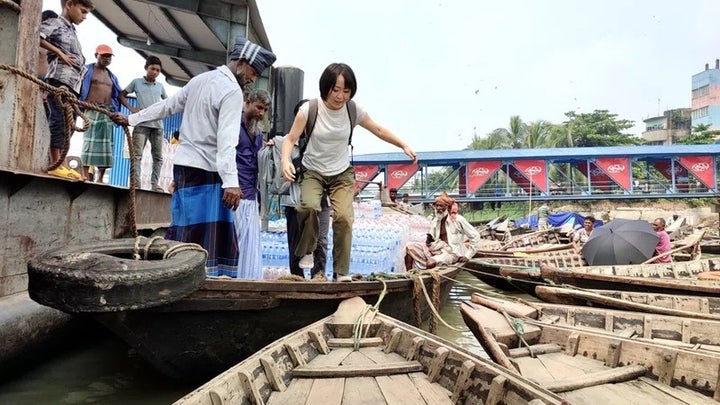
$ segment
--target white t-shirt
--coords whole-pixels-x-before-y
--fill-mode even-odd
[[[317,172],[325,176],[333,176],[344,172],[349,166],[348,142],[350,134],[350,120],[346,106],[336,111],[328,108],[322,100],[318,98],[318,113],[314,128],[302,161],[304,167]],[[366,115],[366,111],[355,102],[357,117],[356,124],[362,121]],[[309,112],[309,103],[304,103],[299,110],[307,117]]]

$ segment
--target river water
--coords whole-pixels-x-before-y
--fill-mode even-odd
[[[90,326],[82,338],[65,345],[52,354],[44,354],[41,360],[13,366],[14,370],[0,370],[0,374],[5,376],[0,381],[0,404],[23,405],[56,404],[169,404],[194,389],[194,385],[182,385],[163,377],[136,355],[121,341],[103,330]],[[464,323],[458,308],[461,301],[469,299],[471,293],[476,290],[487,291],[491,289],[466,272],[462,272],[441,312],[443,319],[450,325],[463,331],[455,331],[440,324],[437,334],[476,354],[484,356],[484,351]]]

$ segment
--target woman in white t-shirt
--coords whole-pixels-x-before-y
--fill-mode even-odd
[[[315,249],[318,236],[318,215],[321,211],[320,202],[324,192],[328,193],[333,211],[333,258],[334,274],[338,281],[350,281],[349,268],[354,215],[352,206],[355,183],[354,170],[350,163],[348,146],[351,129],[350,113],[346,106],[356,93],[357,85],[354,73],[348,65],[341,63],[332,63],[322,73],[319,83],[321,97],[318,101],[317,117],[302,161],[303,171],[298,179],[301,190],[301,200],[296,208],[302,233],[300,242],[294,254],[301,258],[300,263],[301,268],[312,268],[312,253]],[[283,176],[290,181],[296,181],[295,168],[290,158],[292,148],[306,127],[309,111],[309,103],[305,103],[296,116],[287,138],[291,142],[284,142],[282,150],[282,164]],[[363,108],[356,105],[356,122],[379,138],[402,149],[416,163],[416,154],[409,146],[389,130],[373,121]]]

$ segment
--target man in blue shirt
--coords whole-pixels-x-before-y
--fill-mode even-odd
[[[155,56],[149,56],[145,64],[146,76],[134,79],[120,94],[120,102],[132,112],[135,113],[156,103],[167,98],[164,86],[156,80],[161,71],[162,67],[160,59]],[[154,120],[141,123],[135,127],[132,134],[134,150],[135,182],[136,187],[140,188],[141,170],[141,164],[145,143],[150,142],[153,162],[151,180],[151,189],[157,191],[164,191],[159,185],[160,172],[163,164],[163,120]],[[135,93],[137,100],[137,107],[131,106],[125,97],[130,93]]]
[[[239,183],[242,193],[238,208],[234,213],[238,245],[242,253],[239,258],[239,265],[238,278],[253,279],[263,279],[263,274],[261,252],[260,227],[260,219],[258,205],[258,153],[263,145],[263,135],[258,129],[258,124],[269,109],[270,99],[268,92],[261,90],[251,90],[244,103],[239,140],[236,150],[236,159]]]

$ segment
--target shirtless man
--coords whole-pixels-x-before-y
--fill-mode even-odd
[[[106,45],[99,45],[96,49],[95,55],[97,62],[86,66],[88,70],[83,81],[81,91],[81,100],[88,102],[115,112],[120,111],[120,104],[119,97],[122,91],[117,78],[108,68],[112,60],[113,54],[112,49]],[[89,176],[89,166],[97,166],[98,176],[95,181],[102,182],[106,169],[113,166],[113,124],[109,117],[105,115],[89,109],[86,114],[91,122],[89,130],[85,132],[81,157],[83,161],[85,178]]]

